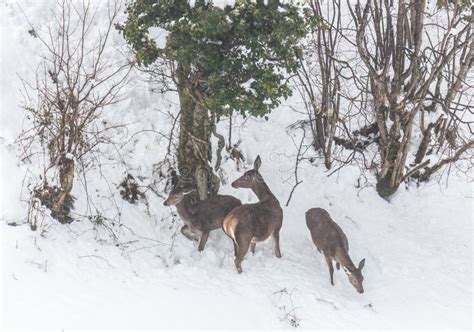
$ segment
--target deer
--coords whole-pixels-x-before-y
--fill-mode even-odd
[[[233,209],[225,218],[223,224],[223,230],[232,240],[234,244],[235,266],[239,274],[243,272],[241,264],[250,247],[252,254],[255,253],[256,242],[264,241],[272,236],[274,244],[274,252],[277,258],[281,258],[281,254],[279,242],[279,233],[282,226],[283,213],[278,200],[270,190],[259,171],[261,164],[261,159],[258,155],[254,162],[254,168],[246,172],[230,185],[234,188],[249,188],[254,192],[259,200],[257,203],[249,204],[244,204]]]
[[[349,249],[347,238],[340,226],[334,222],[327,211],[321,208],[311,208],[306,213],[306,222],[311,234],[312,240],[318,251],[324,255],[329,269],[331,286],[334,285],[333,273],[334,275],[333,260],[336,262],[336,267],[338,270],[342,267],[352,285],[361,295],[364,291],[362,282],[364,278],[361,272],[365,264],[365,258],[360,261],[358,267],[354,265],[348,253]]]
[[[217,195],[209,197],[204,200],[199,200],[196,187],[193,181],[186,181],[182,179],[178,179],[176,184],[170,192],[168,198],[162,203],[166,206],[175,206],[178,214],[185,224],[181,229],[181,233],[187,238],[192,241],[198,241],[198,252],[203,251],[211,231],[222,228],[222,224],[225,217],[230,211],[242,204],[240,200],[230,195]]]

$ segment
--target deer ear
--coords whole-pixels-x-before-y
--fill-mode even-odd
[[[258,171],[261,165],[261,159],[259,155],[258,155],[254,162],[254,169]]]
[[[358,266],[358,269],[361,270],[362,270],[365,264],[365,258],[361,260]]]

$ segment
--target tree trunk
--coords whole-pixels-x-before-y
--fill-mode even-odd
[[[393,138],[393,141],[390,141],[389,147],[385,149],[381,147],[380,155],[385,157],[382,161],[382,168],[377,177],[376,189],[378,194],[383,198],[387,199],[395,193],[398,189],[401,182],[394,180],[394,174],[397,168],[397,156],[400,148],[400,144],[397,138]]]
[[[435,123],[430,123],[423,133],[423,138],[419,146],[415,156],[415,164],[418,164],[422,162],[427,152],[431,138],[432,134],[431,133],[432,129],[435,127]]]
[[[178,90],[180,102],[180,126],[179,141],[178,162],[179,172],[181,176],[191,181],[195,180],[197,186],[199,197],[202,200],[217,193],[219,184],[219,179],[213,173],[212,168],[209,163],[212,157],[211,140],[211,131],[210,120],[208,112],[199,101],[198,88],[187,88],[192,81],[182,70],[178,77]]]
[[[73,197],[71,196],[71,192],[73,187],[74,173],[74,160],[69,158],[65,156],[62,156],[59,165],[59,178],[60,186],[57,192],[57,195],[54,195],[54,200],[51,209],[52,213],[52,217],[64,224],[71,223],[73,220],[69,215],[73,202]]]

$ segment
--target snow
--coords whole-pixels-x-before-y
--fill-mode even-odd
[[[375,193],[373,177],[367,174],[369,182],[361,189],[356,186],[360,177],[358,167],[345,167],[330,177],[321,164],[303,161],[299,169],[299,179],[303,181],[296,189],[288,207],[284,206],[294,183],[295,146],[287,131],[288,126],[304,118],[304,114],[292,111],[289,106],[297,109],[303,105],[297,97],[291,98],[269,116],[269,120],[235,117],[233,123],[233,141],[242,140],[241,149],[246,159],[245,168],[250,169],[257,154],[262,158],[261,173],[285,211],[281,239],[282,259],[275,258],[270,240],[258,244],[255,255],[248,254],[243,263],[243,273],[239,276],[234,268],[232,243],[222,231],[212,231],[204,252],[199,253],[196,246],[178,232],[182,224],[172,208],[164,207],[164,184],[153,165],[166,159],[167,140],[156,132],[168,133],[172,125],[168,113],[177,114],[177,100],[175,95],[158,96],[149,92],[147,84],[139,80],[131,81],[129,99],[108,109],[102,116],[110,124],[127,125],[109,134],[116,144],[102,146],[101,168],[95,167],[87,171],[89,191],[96,207],[105,217],[118,220],[115,224],[95,225],[86,219],[64,226],[51,221],[46,215],[38,230],[34,232],[25,224],[13,228],[9,223],[23,224],[27,214],[25,176],[38,171],[35,165],[19,163],[14,142],[24,123],[17,74],[28,76],[36,61],[35,44],[14,1],[0,3],[2,67],[0,126],[0,200],[2,279],[2,323],[4,328],[167,328],[199,329],[222,328],[283,329],[298,326],[305,329],[374,329],[389,328],[470,329],[472,320],[472,185],[454,172],[448,183],[432,181],[419,187],[402,188],[389,204]],[[356,264],[365,257],[364,294],[357,294],[342,271],[335,271],[335,287],[331,286],[324,257],[313,247],[303,214],[311,207],[324,207],[344,230],[349,240],[350,254]],[[148,209],[143,202],[133,205],[121,200],[117,187],[127,172],[143,185],[157,183],[159,196],[147,190]],[[238,196],[244,203],[257,201],[249,190],[230,188],[230,182],[242,174],[232,159],[224,159],[222,169],[222,193]],[[75,177],[74,192],[77,213],[97,213],[90,209],[81,178]],[[47,2],[28,1],[23,7],[36,22],[42,22]],[[229,121],[222,121],[217,128],[220,133],[228,132]],[[295,132],[295,141],[299,141],[301,133]],[[114,41],[120,43],[120,36],[114,36]]]

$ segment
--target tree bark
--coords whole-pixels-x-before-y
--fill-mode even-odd
[[[199,87],[192,86],[193,80],[188,70],[180,69],[178,76],[178,90],[181,111],[179,140],[178,163],[179,172],[182,177],[190,181],[195,181],[200,199],[202,200],[217,193],[219,184],[219,179],[215,176],[209,163],[212,157],[211,140],[211,125],[208,110],[204,108],[200,100]]]
[[[53,217],[63,224],[67,224],[72,222],[74,220],[68,215],[72,207],[73,197],[71,196],[71,192],[73,187],[74,173],[74,160],[64,155],[61,158],[59,165],[59,179],[60,185],[57,192],[57,195],[53,195],[53,200],[51,208],[52,214]]]

